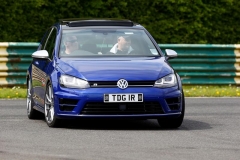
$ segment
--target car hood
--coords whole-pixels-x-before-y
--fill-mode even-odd
[[[65,74],[73,76],[90,81],[116,81],[123,78],[123,79],[135,81],[145,80],[143,81],[152,80],[156,80],[160,78],[173,72],[173,70],[166,61],[164,57],[133,57],[121,58],[83,58],[79,59],[73,58],[62,58],[57,61],[57,65]]]

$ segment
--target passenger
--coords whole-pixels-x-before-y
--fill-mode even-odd
[[[111,48],[110,52],[114,54],[128,54],[133,51],[133,48],[131,46],[131,40],[129,36],[121,36],[118,38],[118,42]]]

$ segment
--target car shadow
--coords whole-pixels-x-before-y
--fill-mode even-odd
[[[161,128],[158,123],[157,120],[145,120],[125,119],[76,119],[74,120],[65,120],[61,123],[60,128],[74,129],[95,130],[177,130],[181,131],[192,130],[202,130],[211,129],[212,127],[207,123],[188,119],[184,119],[184,120],[181,126],[177,129]]]

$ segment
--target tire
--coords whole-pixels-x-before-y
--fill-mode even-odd
[[[59,126],[59,122],[60,120],[56,118],[54,108],[54,103],[53,92],[52,85],[49,83],[48,83],[45,94],[44,103],[44,112],[45,120],[48,126],[51,127],[57,127]]]
[[[183,91],[182,92],[182,111],[180,116],[176,118],[164,118],[160,119],[162,118],[157,119],[159,124],[162,128],[176,128],[180,127],[183,121],[185,112],[185,99]]]
[[[31,80],[32,79],[28,78],[27,83],[27,97],[26,101],[27,109],[27,114],[29,119],[37,119],[41,117],[39,116],[43,115],[38,111],[33,108],[34,104],[33,105],[32,90],[32,85]]]

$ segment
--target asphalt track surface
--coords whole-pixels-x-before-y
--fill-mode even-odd
[[[184,121],[182,125],[179,129],[164,129],[160,128],[156,120],[98,120],[100,119],[84,120],[66,121],[62,128],[49,128],[43,119],[31,120],[27,119],[25,100],[0,100],[0,160],[34,160],[40,159],[49,160],[53,160],[57,159],[62,160],[112,160],[116,159],[133,160],[149,160],[168,159],[191,160],[240,160],[240,98],[186,98],[186,112]]]

